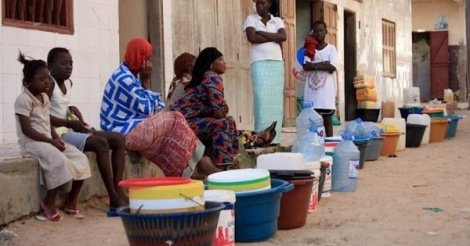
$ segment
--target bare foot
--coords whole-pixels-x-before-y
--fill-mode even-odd
[[[49,204],[44,201],[40,203],[40,207],[42,211],[50,213],[56,212],[57,210],[57,206],[56,208],[55,204]]]
[[[256,141],[255,146],[258,147],[265,147],[269,145],[272,141],[276,135],[276,133],[275,128],[277,123],[275,120],[271,125],[264,130],[260,132],[256,133]]]
[[[127,206],[128,204],[128,202],[122,198],[119,194],[114,194],[116,195],[109,195],[109,204],[110,208],[117,208],[123,206]]]
[[[129,202],[129,198],[127,193],[123,188],[118,186],[118,187],[115,188],[119,196],[127,203]]]
[[[205,156],[201,158],[201,159],[197,164],[197,166],[196,166],[198,170],[199,176],[205,177],[213,173],[223,171],[215,166],[210,158],[206,156]]]

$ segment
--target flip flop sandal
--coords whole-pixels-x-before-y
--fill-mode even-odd
[[[73,218],[78,219],[84,219],[85,217],[85,216],[81,214],[79,209],[76,209],[64,208],[64,212],[68,215],[71,215]]]
[[[60,221],[64,218],[56,211],[52,213],[44,211],[41,213],[36,215],[35,218],[36,220],[41,221],[51,221],[55,222]]]
[[[117,210],[117,208],[109,208],[109,210],[107,212],[107,217],[118,217]]]
[[[271,143],[274,139],[277,133],[274,128],[273,131],[271,133],[270,137],[267,141],[267,144],[266,142],[265,147],[269,146],[273,143]]]

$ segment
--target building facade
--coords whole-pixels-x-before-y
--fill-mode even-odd
[[[109,75],[119,63],[128,40],[136,35],[150,38],[155,49],[153,60],[154,66],[153,87],[165,94],[173,76],[173,61],[182,51],[196,54],[205,47],[215,46],[223,52],[228,64],[228,70],[224,77],[227,98],[231,113],[237,121],[239,128],[253,129],[253,107],[249,60],[249,46],[242,28],[246,16],[256,11],[252,0],[160,0],[156,1],[138,0],[131,1],[119,0],[61,0],[72,5],[73,23],[73,32],[63,33],[24,28],[10,25],[4,21],[0,27],[0,85],[2,89],[0,96],[0,143],[16,142],[13,102],[21,90],[21,65],[16,60],[19,50],[32,57],[45,59],[49,49],[56,46],[69,48],[74,58],[74,71],[72,77],[74,84],[72,103],[81,109],[86,120],[94,126],[99,126],[99,110],[103,88]],[[285,21],[289,39],[282,48],[286,65],[285,108],[284,126],[294,126],[297,112],[297,98],[302,89],[290,74],[291,69],[298,66],[295,58],[305,36],[311,29],[311,23],[317,19],[325,19],[329,26],[330,38],[337,48],[340,62],[338,69],[338,110],[340,118],[348,120],[354,117],[355,102],[352,80],[358,70],[375,78],[379,104],[383,100],[393,100],[400,106],[403,89],[412,85],[412,35],[411,0],[398,0],[394,1],[380,0],[278,0],[279,13]],[[5,21],[6,8],[2,4],[0,11]]]

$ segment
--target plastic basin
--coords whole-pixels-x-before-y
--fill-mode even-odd
[[[386,132],[381,134],[381,136],[384,138],[381,151],[380,154],[382,156],[392,156],[396,154],[397,147],[400,134],[399,132]]]
[[[449,116],[450,121],[448,127],[446,136],[448,137],[446,138],[454,138],[456,135],[458,123],[459,120],[463,118],[460,116]]]
[[[379,159],[380,154],[383,142],[384,137],[380,137],[376,138],[373,138],[370,142],[367,148],[367,153],[365,159],[367,161],[375,161]]]
[[[355,112],[355,118],[360,118],[364,121],[366,121],[377,122],[378,120],[381,109],[369,109],[357,108]]]
[[[444,141],[447,130],[448,125],[448,121],[449,121],[447,117],[441,117],[439,118],[431,118],[430,137],[430,141],[428,142],[433,143],[440,142]]]
[[[190,212],[162,214],[131,214],[129,208],[119,208],[115,213],[120,216],[130,245],[166,245],[170,241],[175,245],[212,245],[215,235],[220,212],[224,207],[223,203],[213,202],[205,202],[205,210]]]
[[[403,108],[399,108],[400,113],[402,118],[404,118],[406,120],[409,114],[422,114],[423,108],[421,107],[401,107]]]
[[[415,148],[420,147],[427,125],[413,124],[407,124],[406,127],[406,147],[408,147]]]
[[[231,190],[237,192],[249,192],[259,190],[270,189],[270,175],[268,170],[262,169],[238,169],[236,170],[232,170],[220,172],[209,175],[207,179],[208,189],[212,190],[213,189]]]
[[[271,188],[266,190],[252,192],[240,193],[236,193],[235,216],[235,242],[253,242],[266,240],[271,237],[276,233],[278,225],[278,219],[280,211],[281,196],[283,192],[286,192],[292,190],[294,186],[286,181],[275,179],[271,179]]]
[[[184,212],[205,209],[201,204],[204,204],[203,194],[204,192],[204,186],[202,182],[182,177],[153,177],[151,178],[139,178],[123,180],[119,183],[120,186],[129,188],[129,207],[131,213],[136,213],[137,209],[141,213],[153,214],[162,213],[171,213]]]
[[[294,185],[294,189],[283,194],[281,198],[280,213],[278,221],[278,229],[292,229],[301,227],[305,225],[307,217],[308,211],[308,207],[313,184],[315,180],[314,176],[308,178],[284,179],[284,180]]]

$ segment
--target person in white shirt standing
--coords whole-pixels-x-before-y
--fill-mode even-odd
[[[313,35],[318,43],[313,61],[307,56],[305,56],[303,68],[307,73],[304,94],[304,100],[313,101],[314,109],[323,117],[325,128],[326,136],[333,136],[333,131],[332,116],[336,109],[335,105],[337,89],[336,67],[338,66],[338,61],[336,48],[332,45],[325,42],[325,37],[327,33],[325,22],[320,20],[313,23]]]
[[[284,24],[282,19],[278,17],[274,17],[269,11],[273,5],[272,0],[256,0],[256,13],[248,16],[245,21],[244,28],[248,40],[251,44],[250,51],[251,77],[253,82],[253,86],[255,126],[255,131],[262,131],[274,121],[279,122],[276,126],[276,132],[279,133],[282,127],[283,113],[284,68],[281,45],[286,39],[286,33]],[[280,134],[277,134],[272,143],[280,143]]]

